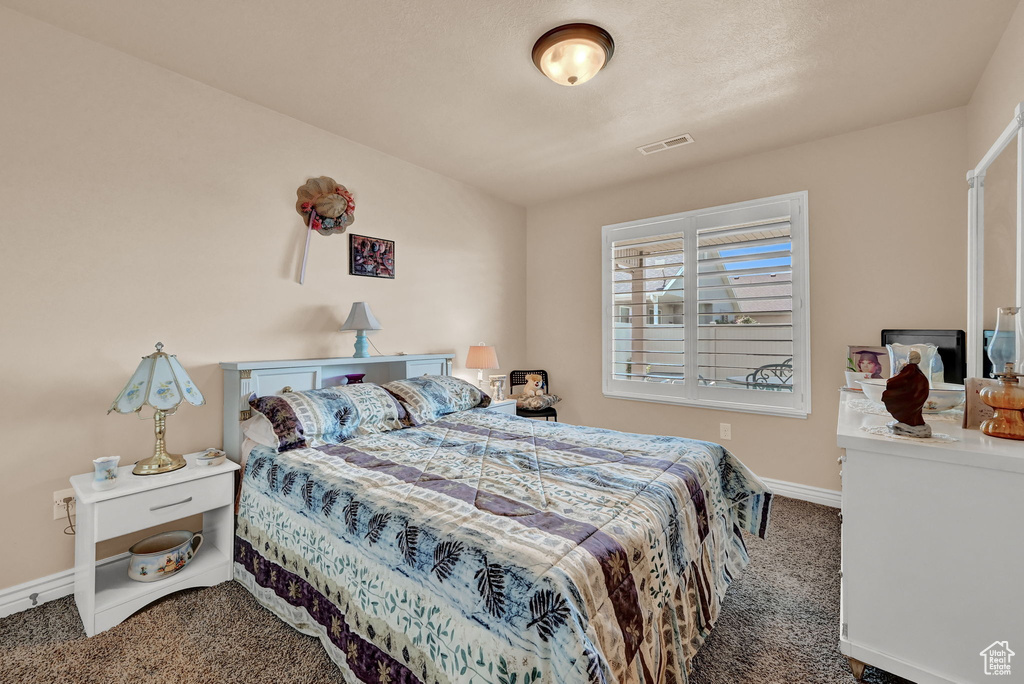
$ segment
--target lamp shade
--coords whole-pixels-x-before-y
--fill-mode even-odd
[[[498,361],[494,347],[482,344],[470,347],[465,364],[466,368],[471,369],[495,369],[500,367]]]
[[[156,343],[156,352],[143,358],[135,372],[113,403],[108,412],[130,413],[139,411],[147,404],[155,409],[166,411],[179,405],[183,400],[195,406],[205,405],[205,399],[174,355],[162,353],[163,343]]]
[[[341,331],[352,330],[381,330],[382,327],[371,311],[369,305],[365,302],[354,302],[348,317],[340,329]]]
[[[575,23],[557,27],[544,34],[536,43],[533,49],[533,60],[538,69],[554,82],[564,86],[574,86],[582,84],[594,77],[608,62],[614,52],[614,42],[608,32],[601,28],[590,24]]]

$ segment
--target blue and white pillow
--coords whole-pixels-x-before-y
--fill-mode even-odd
[[[426,375],[421,377],[390,382],[382,387],[395,395],[405,408],[413,425],[423,425],[448,414],[476,407],[487,407],[491,400],[489,396],[474,385],[458,378],[448,376]]]
[[[339,443],[354,436],[390,431],[404,427],[404,410],[394,397],[378,385],[367,383],[272,395],[251,399],[250,406],[268,419],[277,438],[277,450],[284,451],[305,447],[316,447]]]

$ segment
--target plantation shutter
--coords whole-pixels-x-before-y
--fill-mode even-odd
[[[685,381],[684,287],[684,236],[680,230],[612,242],[613,259],[611,276],[613,309],[612,340],[612,374],[615,379],[634,382],[681,383]]]
[[[801,192],[603,227],[602,321],[603,331],[603,393],[611,397],[801,417],[806,417],[810,409],[807,218],[807,193]]]
[[[794,355],[792,234],[789,215],[745,225],[716,226],[697,230],[697,298],[699,329],[699,372],[702,377],[742,388],[793,392],[792,365]]]

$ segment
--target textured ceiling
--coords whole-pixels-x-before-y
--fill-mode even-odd
[[[691,0],[685,1],[420,0],[164,1],[142,0],[0,0],[4,5],[308,123],[523,204],[783,146],[966,104],[1019,0]],[[554,25],[585,20],[605,27],[617,41],[614,59],[595,79],[574,89],[554,85],[536,70],[529,56],[534,40]],[[693,133],[696,143],[642,158],[634,147],[680,133]]]

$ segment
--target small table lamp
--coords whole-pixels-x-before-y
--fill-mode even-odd
[[[168,453],[165,448],[165,416],[174,414],[183,400],[195,406],[205,405],[205,399],[174,355],[162,353],[163,344],[158,342],[154,353],[143,358],[132,377],[113,403],[107,413],[114,411],[125,414],[136,413],[140,419],[143,406],[148,405],[156,409],[154,414],[156,443],[153,456],[137,462],[132,474],[147,475],[169,472],[184,467],[187,463],[181,455]]]
[[[493,346],[488,346],[481,342],[479,346],[470,346],[465,365],[467,369],[478,369],[478,385],[482,390],[486,391],[483,382],[483,369],[498,369],[499,365],[495,350]]]
[[[365,330],[379,330],[383,328],[372,313],[367,303],[363,302],[354,302],[348,317],[340,329],[342,331],[356,330],[356,334],[354,358],[365,358],[370,356],[368,340],[365,335]]]

